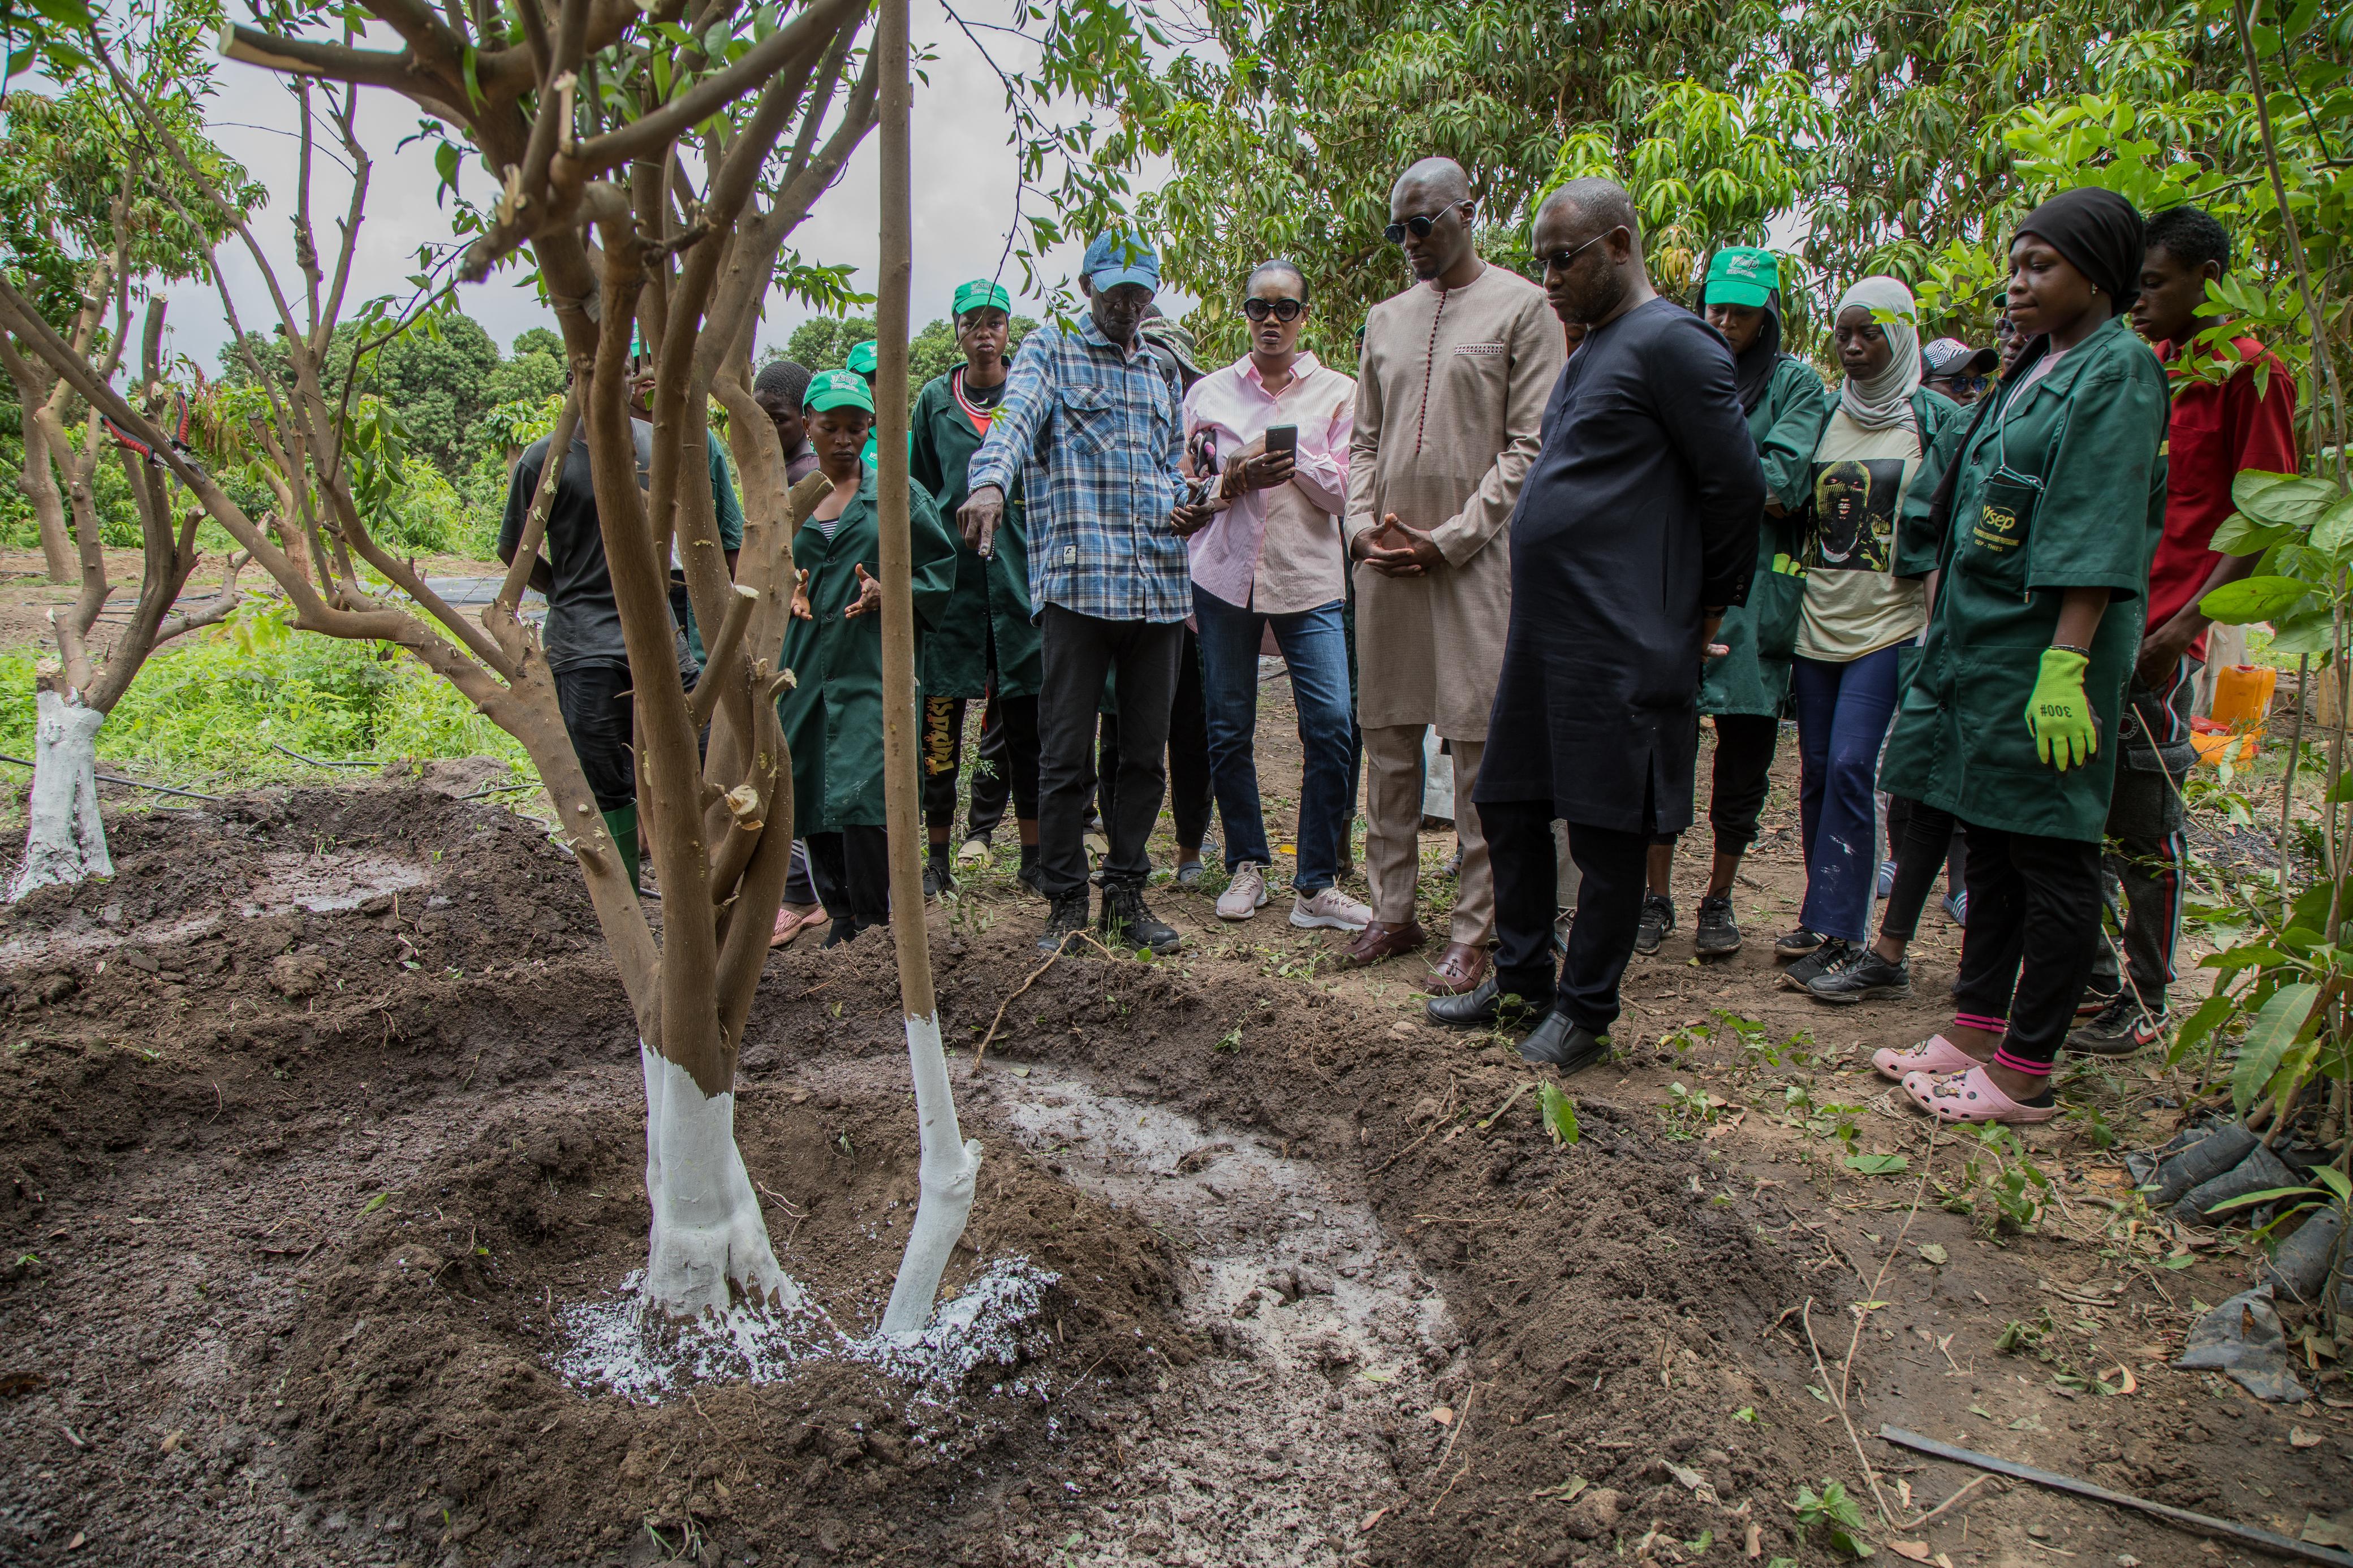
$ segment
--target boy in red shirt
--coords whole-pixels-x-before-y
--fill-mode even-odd
[[[2220,223],[2202,209],[2184,205],[2156,214],[2146,222],[2147,252],[2132,320],[2168,366],[2174,394],[2168,444],[2168,505],[2164,530],[2151,563],[2146,634],[2129,690],[2109,820],[2106,867],[2112,888],[2122,884],[2125,973],[2119,974],[2113,947],[2104,945],[2084,1006],[2098,1015],[2070,1036],[2069,1047],[2094,1055],[2126,1055],[2157,1041],[2163,1030],[2179,919],[2183,814],[2180,786],[2194,759],[2189,721],[2190,689],[2204,658],[2208,620],[2197,607],[2204,594],[2251,574],[2257,557],[2221,555],[2210,547],[2217,527],[2232,513],[2232,482],[2243,469],[2295,472],[2295,387],[2282,363],[2253,338],[2234,336],[2228,350],[2192,342],[2220,319],[2208,313],[2207,285],[2228,271],[2231,242]],[[2256,364],[2269,367],[2259,391]]]

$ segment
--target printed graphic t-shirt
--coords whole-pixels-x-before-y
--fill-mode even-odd
[[[1890,574],[1897,512],[1920,461],[1920,437],[1909,426],[1871,431],[1855,424],[1841,408],[1833,411],[1812,463],[1812,513],[1801,559],[1807,575],[1803,616],[1794,651],[1800,657],[1829,662],[1850,662],[1916,636],[1926,620],[1923,584]]]

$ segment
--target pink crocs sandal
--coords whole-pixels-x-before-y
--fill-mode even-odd
[[[2052,1103],[2039,1107],[2018,1103],[1996,1086],[1983,1065],[1973,1065],[1965,1072],[1947,1076],[1915,1070],[1902,1079],[1902,1088],[1918,1106],[1946,1122],[2029,1124],[2052,1121],[2062,1110],[2054,1098]]]
[[[1873,1067],[1881,1076],[1900,1083],[1909,1073],[1919,1072],[1940,1075],[1965,1071],[1976,1065],[1975,1060],[1938,1033],[1921,1045],[1905,1052],[1884,1047],[1873,1054]]]

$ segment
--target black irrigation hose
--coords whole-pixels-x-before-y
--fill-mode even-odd
[[[158,784],[97,771],[94,775],[98,780],[140,789],[220,804],[226,798],[191,790]],[[32,761],[0,753],[0,761],[29,768],[37,766]]]
[[[320,767],[377,768],[383,764],[369,761],[336,761],[317,759],[302,754],[274,742],[269,743],[273,749],[307,764]]]

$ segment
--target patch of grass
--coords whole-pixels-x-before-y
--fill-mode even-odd
[[[526,780],[536,776],[521,747],[471,707],[455,688],[391,645],[354,642],[291,632],[283,602],[242,612],[228,624],[168,647],[149,661],[100,735],[100,764],[161,782],[216,791],[284,782],[317,783],[359,771],[312,767],[273,748],[272,742],[322,761],[385,763],[397,759],[491,755],[512,762]],[[35,740],[34,661],[28,654],[0,654],[0,752],[29,758]]]

